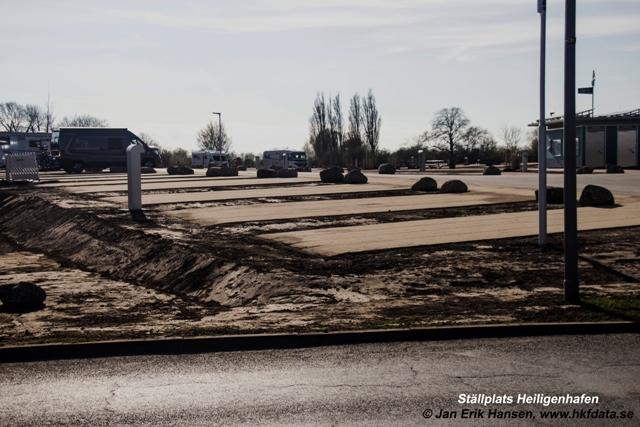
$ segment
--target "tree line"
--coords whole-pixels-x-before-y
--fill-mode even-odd
[[[50,101],[43,107],[33,104],[21,104],[12,101],[0,103],[0,129],[9,132],[51,132],[54,127],[104,127],[108,126],[107,121],[87,114],[67,116],[63,117],[60,121],[56,121]]]
[[[317,94],[310,119],[310,134],[305,150],[319,166],[340,165],[346,165],[350,167],[364,167],[368,158],[372,164],[378,150],[380,137],[381,117],[376,105],[376,99],[371,89],[365,96],[361,96],[357,93],[350,97],[346,127],[345,125],[340,94],[326,97],[323,92]]]
[[[515,161],[522,152],[521,143],[523,139],[522,129],[512,126],[503,126],[500,133],[501,145],[489,131],[472,123],[464,111],[458,107],[444,108],[436,112],[427,129],[400,148],[393,152],[379,147],[380,138],[381,118],[373,93],[370,89],[366,96],[361,97],[356,93],[350,98],[346,125],[345,127],[340,94],[328,97],[322,92],[318,93],[315,99],[310,120],[310,134],[305,149],[314,166],[324,167],[334,165],[352,167],[376,167],[382,163],[392,163],[398,167],[418,167],[422,152],[425,160],[442,160],[451,168],[455,168],[456,164],[494,164]],[[537,133],[534,131],[527,136],[531,144],[527,151],[532,161],[537,161]]]

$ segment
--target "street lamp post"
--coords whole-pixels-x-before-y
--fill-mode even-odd
[[[565,7],[565,52],[564,75],[564,216],[564,272],[565,276],[564,285],[565,300],[574,303],[579,302],[578,268],[577,251],[577,217],[576,194],[576,144],[575,65],[576,25],[576,0],[566,0]]]
[[[218,115],[219,119],[218,139],[219,147],[222,147],[222,136],[221,117],[222,113],[220,112],[214,112],[211,114]]]
[[[539,182],[538,189],[539,226],[538,243],[542,248],[546,243],[547,227],[547,202],[546,179],[546,131],[545,114],[546,60],[546,0],[538,0],[538,12],[541,18],[540,37],[540,112],[538,138],[538,178]]]
[[[425,160],[423,157],[424,150],[423,149],[419,149],[418,152],[418,161],[420,162],[419,165],[419,170],[420,172],[424,172],[425,170]]]

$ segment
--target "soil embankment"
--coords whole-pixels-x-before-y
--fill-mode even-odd
[[[151,314],[135,317],[134,310],[156,310],[153,305],[142,302],[130,309],[130,319],[120,325],[117,321],[120,310],[115,308],[109,313],[114,323],[102,323],[112,331],[111,337],[137,336],[149,332],[153,335],[188,335],[189,326],[193,333],[311,331],[507,322],[621,319],[616,313],[563,303],[562,293],[563,270],[560,236],[551,236],[549,250],[539,251],[534,238],[509,239],[348,254],[331,258],[312,257],[283,245],[254,237],[284,225],[293,229],[323,227],[350,220],[344,217],[293,220],[285,224],[275,221],[203,227],[165,215],[161,210],[147,210],[149,222],[132,223],[128,211],[62,192],[36,190],[17,193],[0,192],[0,233],[16,250],[45,254],[65,268],[74,268],[131,285],[143,286],[193,302],[187,324],[177,328],[171,320],[166,327],[133,328]],[[581,281],[584,296],[637,299],[640,294],[640,235],[637,228],[581,232]],[[530,204],[520,204],[361,215],[361,220],[391,222],[409,218],[484,214],[507,210],[530,210]],[[60,294],[47,308],[51,316],[33,323],[35,329],[57,323],[56,310],[69,310],[63,286],[57,288]],[[78,312],[64,322],[77,318],[78,325],[68,326],[70,340],[90,336],[71,333],[90,324],[92,316],[82,314],[82,304],[78,304]],[[42,339],[63,339],[64,328],[49,328],[59,335],[41,335]],[[91,289],[95,300],[103,299],[96,286]],[[72,281],[68,285],[70,294],[80,285]],[[14,270],[7,270],[3,280],[10,281]],[[122,298],[138,293],[130,289]],[[156,309],[167,311],[166,303]]]

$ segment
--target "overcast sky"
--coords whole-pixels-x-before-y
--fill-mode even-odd
[[[148,133],[166,147],[196,148],[196,132],[212,119],[211,111],[221,111],[237,152],[258,152],[273,148],[301,148],[307,138],[312,104],[317,92],[340,93],[346,108],[349,96],[373,89],[382,117],[381,147],[395,149],[425,130],[437,109],[460,105],[474,124],[488,128],[497,138],[503,124],[523,127],[537,117],[539,20],[535,0],[313,0],[141,1],[58,1],[0,0],[0,101],[44,104],[49,90],[57,118],[81,112],[107,119],[110,125]],[[592,68],[596,70],[596,111],[609,112],[640,107],[640,0],[578,0],[577,86],[589,86]],[[562,74],[564,1],[548,0],[548,111],[562,112]],[[578,96],[578,109],[591,108],[589,95]]]

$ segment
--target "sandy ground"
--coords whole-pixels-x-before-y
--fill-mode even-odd
[[[518,202],[532,200],[532,196],[474,192],[462,194],[417,194],[406,196],[372,197],[356,199],[347,199],[275,203],[268,204],[242,205],[218,207],[185,209],[174,211],[169,213],[203,225],[246,222],[251,221],[262,221],[331,216],[403,211],[423,209],[467,206],[499,203]]]
[[[470,292],[454,287],[448,290],[441,286],[426,286],[415,276],[416,281],[406,281],[407,277],[391,286],[377,281],[375,275],[362,284],[348,279],[343,282],[331,281],[321,290],[315,290],[305,298],[283,296],[267,303],[252,303],[239,307],[225,307],[214,304],[203,304],[190,299],[119,281],[109,280],[96,274],[73,268],[66,268],[42,254],[18,250],[0,239],[0,284],[28,281],[40,285],[47,293],[46,308],[28,313],[13,313],[0,310],[0,345],[52,342],[73,342],[115,339],[205,335],[231,333],[302,331],[458,324],[490,323],[545,319],[549,316],[570,316],[572,320],[601,320],[615,318],[604,313],[592,312],[576,306],[565,306],[557,302],[561,297],[561,289],[556,286],[525,290],[518,287],[491,287]],[[638,296],[640,289],[623,283],[584,286],[582,291],[592,295]]]
[[[199,239],[199,230],[174,228],[172,233],[162,226],[162,241],[175,238],[185,243],[180,247],[158,246],[157,229],[149,227],[142,236],[123,229],[116,237],[110,227],[111,219],[81,233],[66,226],[76,219],[66,216],[58,221],[51,211],[48,215],[53,225],[66,237],[41,246],[63,263],[32,250],[18,249],[14,238],[0,244],[0,284],[31,280],[43,287],[49,294],[45,310],[29,313],[0,313],[0,345],[150,337],[205,335],[231,333],[328,331],[332,330],[560,320],[619,320],[618,315],[582,306],[564,304],[562,300],[562,267],[560,241],[552,240],[549,251],[538,251],[533,240],[521,239],[393,250],[370,254],[352,254],[330,261],[309,258],[282,248],[274,248],[267,252],[245,241],[235,253],[233,242],[225,242],[227,253],[211,243],[217,231],[204,240]],[[629,233],[627,229],[583,233],[581,267],[583,294],[625,298],[640,298],[640,235],[637,228]],[[119,255],[126,245],[148,262],[142,271],[126,262],[128,255]],[[223,264],[214,268],[212,277],[203,260],[220,260]],[[41,238],[21,242],[32,247],[43,243]],[[48,241],[52,235],[37,233]],[[138,248],[151,246],[146,254]]]
[[[399,183],[371,184],[364,185],[348,184],[337,185],[327,184],[311,184],[304,186],[270,188],[225,190],[202,192],[185,192],[150,194],[143,195],[142,200],[143,205],[171,204],[228,200],[275,197],[281,197],[351,193],[367,193],[379,191],[405,189],[406,185]],[[105,201],[126,205],[128,196],[103,197]]]
[[[531,237],[394,248],[371,252],[354,251],[331,257],[312,256],[292,246],[259,237],[272,232],[335,229],[333,248],[352,225],[396,226],[413,221],[484,217],[501,214],[535,214],[535,203],[507,197],[532,198],[531,189],[506,183],[524,178],[507,176],[503,186],[490,187],[502,203],[468,206],[415,206],[396,211],[363,208],[374,198],[411,198],[408,188],[417,176],[372,176],[367,191],[355,191],[345,185],[306,185],[212,191],[167,192],[147,195],[162,199],[203,194],[232,193],[241,198],[199,201],[190,204],[162,204],[146,210],[147,222],[133,223],[127,211],[92,194],[72,194],[56,188],[27,187],[0,189],[0,284],[26,280],[40,284],[49,294],[45,310],[29,313],[0,313],[0,345],[19,343],[259,332],[313,331],[507,322],[605,320],[620,319],[622,315],[585,305],[566,305],[562,299],[562,247],[560,238],[552,235],[548,249],[541,251]],[[583,295],[636,299],[640,297],[640,226],[580,233],[580,269]],[[166,213],[179,208],[197,207],[194,212],[224,205],[229,207],[229,219],[244,206],[263,212],[252,220],[206,224]],[[325,216],[304,216],[307,201],[317,206],[348,206],[343,210],[330,208]],[[469,178],[472,199],[488,187],[484,177]],[[99,185],[104,175],[81,177]],[[312,190],[321,187],[333,189],[329,194]],[[50,180],[71,179],[50,173]],[[372,239],[384,240],[383,236],[369,233]],[[437,176],[440,185],[447,177]]]
[[[193,189],[200,188],[212,188],[230,186],[249,186],[254,185],[304,183],[316,182],[319,180],[312,178],[278,178],[258,179],[255,177],[246,178],[242,176],[235,177],[201,178],[199,180],[187,180],[166,181],[158,182],[158,180],[142,182],[142,191],[159,190]],[[93,183],[88,185],[78,186],[63,186],[69,191],[79,193],[123,192],[127,192],[127,184],[97,184]]]
[[[275,240],[316,255],[325,256],[335,256],[340,254],[417,246],[432,245],[531,236],[537,236],[538,212],[512,212],[489,215],[401,222],[389,224],[366,225],[268,234],[262,235],[263,238]],[[640,225],[640,202],[629,201],[621,206],[610,208],[582,207],[578,209],[578,231],[635,226]],[[564,214],[562,210],[548,211],[547,219],[548,223],[547,231],[551,234],[563,232]]]

